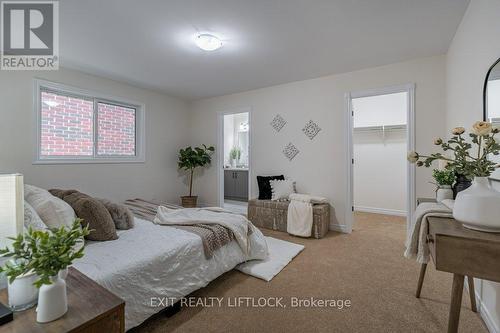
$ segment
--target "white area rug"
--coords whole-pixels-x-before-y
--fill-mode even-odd
[[[281,271],[285,267],[290,263],[292,259],[304,249],[305,246],[269,237],[265,237],[268,245],[269,257],[264,260],[252,260],[241,264],[236,267],[236,269],[244,273],[264,280],[269,281]]]

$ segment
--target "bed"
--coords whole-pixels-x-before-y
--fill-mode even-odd
[[[74,263],[74,267],[126,301],[125,314],[125,326],[128,331],[165,307],[158,299],[177,300],[206,285],[219,276],[245,261],[267,255],[267,247],[262,233],[257,229],[250,237],[253,250],[246,256],[236,241],[234,240],[216,251],[210,259],[205,258],[201,238],[194,234],[174,227],[158,225],[135,217],[135,225],[132,229],[118,231],[119,240],[100,242],[86,242],[85,256]]]

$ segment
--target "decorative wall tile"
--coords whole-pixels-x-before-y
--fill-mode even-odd
[[[304,127],[302,130],[307,137],[312,140],[319,132],[321,129],[316,123],[311,120],[304,126]]]
[[[284,127],[286,123],[287,123],[285,119],[278,114],[274,117],[274,118],[271,123],[270,123],[273,128],[278,132]]]
[[[283,150],[283,154],[291,161],[299,152],[299,151],[291,142],[287,144]]]

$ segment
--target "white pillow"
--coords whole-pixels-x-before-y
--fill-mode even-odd
[[[272,200],[277,201],[284,200],[288,200],[290,194],[294,193],[295,191],[295,183],[294,181],[289,179],[284,179],[286,180],[272,180],[269,182],[271,187],[272,193],[271,201]]]
[[[76,217],[75,213],[71,206],[62,200],[52,195],[46,190],[30,185],[24,185],[24,191],[25,199],[34,209],[47,227],[52,228],[59,228],[63,226],[71,227]]]
[[[43,231],[47,230],[47,226],[44,224],[42,220],[32,206],[25,200],[24,203],[24,226],[26,230],[30,227],[34,230],[38,230]]]

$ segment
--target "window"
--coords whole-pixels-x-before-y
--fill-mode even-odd
[[[36,80],[35,84],[37,123],[38,132],[37,139],[37,155],[34,163],[99,163],[144,162],[144,129],[144,107],[137,103],[126,102],[58,84],[44,81]]]

